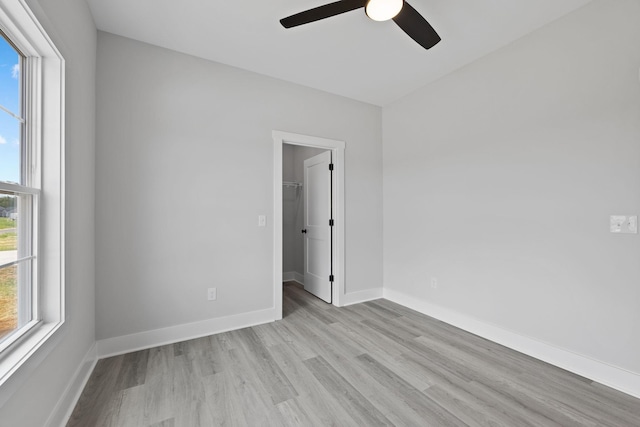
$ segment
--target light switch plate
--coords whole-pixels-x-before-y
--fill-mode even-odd
[[[615,233],[638,234],[638,217],[635,215],[610,215],[610,232]]]
[[[266,225],[266,216],[264,215],[259,215],[258,220],[258,226],[261,227],[265,227]]]

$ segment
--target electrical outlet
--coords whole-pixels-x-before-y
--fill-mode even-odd
[[[208,288],[208,291],[207,296],[209,301],[212,301],[217,299],[217,288]]]
[[[638,233],[638,217],[635,215],[610,215],[610,233],[627,233],[634,234]]]
[[[431,279],[431,288],[434,289],[438,289],[438,282],[437,278],[433,277]]]

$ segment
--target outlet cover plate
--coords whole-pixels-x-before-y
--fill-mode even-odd
[[[638,219],[637,215],[610,215],[610,233],[633,234],[638,234]]]

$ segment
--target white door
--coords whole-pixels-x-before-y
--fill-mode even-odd
[[[304,161],[304,229],[302,230],[304,238],[304,289],[325,301],[331,303],[332,293],[330,278],[331,270],[331,249],[332,239],[330,223],[331,215],[331,152],[327,151]]]

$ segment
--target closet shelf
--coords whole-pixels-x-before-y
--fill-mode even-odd
[[[299,182],[291,182],[285,181],[281,184],[285,187],[290,188],[295,188],[302,187],[303,184]]]

